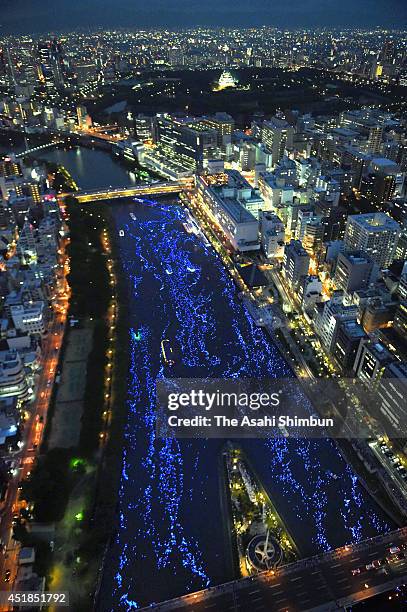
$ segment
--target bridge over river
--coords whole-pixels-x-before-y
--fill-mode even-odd
[[[71,194],[77,199],[79,203],[88,203],[97,201],[110,200],[122,198],[132,197],[169,195],[178,194],[185,191],[188,191],[194,188],[194,179],[192,177],[178,180],[179,181],[161,182],[120,188],[111,188],[102,190],[82,191]],[[69,194],[63,194],[59,197],[65,197]]]
[[[234,581],[141,609],[165,612],[175,611],[212,612],[265,612],[270,611],[279,612],[336,611],[406,583],[407,579],[407,527],[383,535],[290,564],[277,569],[259,573],[255,576]],[[366,569],[375,560],[386,561],[377,568]],[[400,554],[391,554],[389,549],[394,546],[400,550]]]

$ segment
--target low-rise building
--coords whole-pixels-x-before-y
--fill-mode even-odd
[[[0,399],[14,397],[22,401],[28,400],[31,394],[31,390],[29,388],[26,373],[22,361],[17,351],[13,350],[14,351],[4,351],[0,352]]]
[[[11,317],[17,330],[30,334],[37,334],[42,335],[45,331],[45,322],[44,303],[41,301],[12,306],[10,310]]]

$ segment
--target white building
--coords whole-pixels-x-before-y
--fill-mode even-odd
[[[30,392],[24,367],[20,357],[17,351],[4,351],[0,353],[0,399],[15,397],[20,400],[24,401],[28,400],[30,396]]]
[[[272,173],[268,172],[259,174],[259,187],[260,193],[264,201],[264,205],[263,210],[270,211],[278,211],[279,208],[284,207],[293,202],[294,196],[294,187],[291,185],[287,185],[285,179],[277,177]]]
[[[298,291],[298,296],[301,301],[301,304],[304,311],[311,311],[317,303],[322,301],[322,282],[317,275],[307,275],[304,280]]]
[[[235,180],[229,179],[228,184],[209,184],[208,177],[197,176],[197,195],[200,204],[207,214],[221,229],[235,250],[240,252],[257,250],[260,248],[259,239],[259,220],[247,209],[246,205],[248,200],[244,192],[245,188],[244,186],[240,192]]]
[[[284,224],[278,216],[270,212],[263,212],[260,217],[260,228],[261,246],[267,258],[283,258],[284,254],[285,229]]]
[[[45,323],[44,302],[39,301],[22,305],[22,304],[11,306],[10,313],[14,324],[17,330],[30,334],[43,334],[45,331]]]
[[[334,293],[331,299],[323,304],[322,308],[319,308],[314,320],[315,330],[325,348],[329,351],[333,348],[338,327],[341,321],[356,320],[358,313],[358,308],[354,305],[346,306],[342,305],[343,293],[339,291]]]
[[[385,213],[379,212],[348,216],[344,239],[345,247],[346,251],[359,251],[370,256],[370,258],[378,264],[380,268],[387,268],[392,263],[399,236],[401,231],[399,224]]]

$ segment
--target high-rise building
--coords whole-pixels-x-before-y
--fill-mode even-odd
[[[219,148],[225,147],[231,144],[232,140],[232,136],[235,126],[235,120],[228,114],[219,112],[214,115],[209,117],[205,117],[204,121],[210,129],[215,129],[218,135],[217,142]]]
[[[386,366],[394,361],[393,355],[379,342],[368,340],[361,342],[358,349],[353,367],[356,377],[366,384],[372,390],[376,388],[385,370]]]
[[[378,271],[378,266],[370,259],[359,252],[350,252],[346,253],[339,253],[336,267],[334,280],[338,289],[342,289],[344,292],[349,294],[355,291],[368,288],[370,284],[376,280]]]
[[[185,57],[182,49],[178,47],[172,47],[174,48],[170,48],[168,52],[168,56],[169,62],[171,66],[183,66],[185,63]]]
[[[40,76],[41,80],[48,89],[64,87],[64,67],[62,46],[56,38],[51,41],[41,42],[38,43],[38,55],[40,66]]]
[[[314,217],[308,221],[305,226],[304,236],[302,242],[304,248],[310,256],[314,256],[317,260],[322,253],[323,249],[326,227],[321,217]]]
[[[289,122],[274,116],[270,121],[264,121],[262,128],[262,141],[267,148],[272,152],[272,162],[275,167],[281,160],[283,158],[285,149],[292,147],[294,128],[287,123]]]
[[[292,288],[296,290],[304,277],[308,275],[310,257],[303,247],[300,241],[296,240],[293,240],[285,246],[284,252],[283,273],[289,284]]]
[[[401,302],[398,307],[395,313],[394,317],[393,326],[395,331],[399,333],[401,337],[406,338],[407,336],[407,300]]]
[[[154,136],[154,132],[153,117],[142,114],[138,114],[134,120],[135,134],[136,138],[143,142],[152,141]]]
[[[285,229],[284,224],[278,216],[270,212],[263,212],[260,217],[260,226],[261,246],[267,258],[282,258],[284,254],[284,249]]]
[[[366,153],[376,154],[380,152],[383,135],[383,130],[382,126],[378,125],[372,125],[368,127],[368,135],[366,145]]]
[[[9,351],[2,351],[0,355],[0,399],[14,397],[21,401],[25,401],[29,399],[30,395],[30,390],[28,386],[27,377],[24,365],[17,351],[15,350],[11,350]]]
[[[367,336],[360,324],[353,320],[348,320],[339,322],[334,344],[332,348],[332,354],[344,370],[351,370],[353,366],[358,349],[362,340],[366,338]]]
[[[396,246],[394,259],[397,260],[407,260],[407,232],[403,231],[400,235]]]
[[[157,117],[158,144],[160,149],[169,161],[174,160],[182,163],[186,169],[190,169],[192,172],[203,169],[203,162],[205,157],[210,157],[210,151],[217,148],[217,132],[200,122],[188,121],[166,115]]]
[[[405,400],[407,396],[407,363],[396,361],[386,366],[377,389],[380,405],[380,410],[383,415],[392,429],[394,437],[404,438],[406,435],[406,424],[407,410]]]
[[[341,299],[341,292],[337,292],[327,301],[324,304],[317,307],[317,313],[314,319],[315,330],[326,350],[332,352],[335,345],[336,337],[339,326],[342,322],[348,321],[352,321],[356,323],[356,319],[358,311],[357,307],[353,305],[347,306],[343,305]]]
[[[344,239],[346,251],[360,251],[368,256],[382,268],[386,268],[393,262],[396,247],[400,232],[400,225],[385,213],[378,212],[348,216]]]
[[[397,164],[391,160],[384,158],[377,158],[372,160],[369,173],[362,178],[361,187],[361,194],[373,204],[377,209],[382,210],[385,203],[390,201],[395,193],[396,183],[396,179],[399,169]]]

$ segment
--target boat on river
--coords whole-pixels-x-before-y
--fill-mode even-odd
[[[175,364],[174,356],[174,352],[169,340],[170,339],[164,339],[161,343],[161,353],[164,364],[168,366],[171,366]]]

